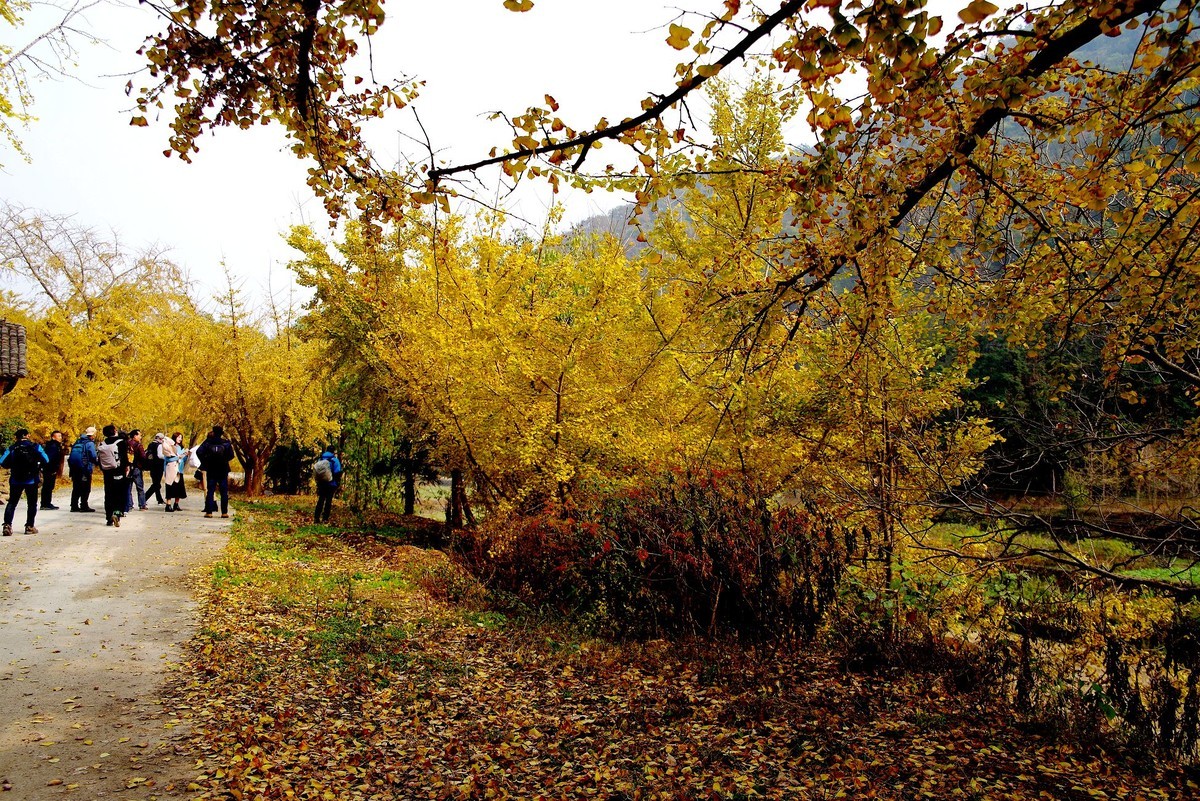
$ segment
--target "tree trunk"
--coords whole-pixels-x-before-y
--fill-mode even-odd
[[[406,469],[404,473],[403,498],[404,508],[404,515],[415,515],[416,483],[416,472],[412,469]]]
[[[473,528],[476,524],[476,519],[474,515],[469,501],[466,496],[464,487],[460,486],[460,505],[467,524]]]
[[[243,461],[243,467],[245,472],[244,481],[245,494],[251,497],[256,496],[261,494],[263,481],[262,471],[258,468],[257,459],[248,453]]]
[[[248,463],[243,462],[246,471],[245,484],[245,494],[249,497],[256,497],[262,495],[265,478],[265,468],[269,457],[274,445],[268,445],[247,454]]]
[[[452,529],[461,529],[463,525],[463,472],[459,467],[451,470],[451,482],[450,505],[447,520],[448,527]]]

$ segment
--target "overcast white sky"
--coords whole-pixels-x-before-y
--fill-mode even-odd
[[[160,27],[145,8],[104,4],[88,12],[87,23],[108,46],[81,46],[76,80],[36,83],[35,120],[22,134],[31,162],[6,149],[0,152],[0,199],[59,214],[73,214],[81,224],[115,231],[131,247],[158,242],[208,292],[222,286],[221,259],[254,295],[264,293],[270,274],[276,290],[291,281],[285,265],[291,254],[280,237],[289,225],[303,221],[325,226],[324,212],[303,184],[305,165],[285,150],[283,137],[273,126],[250,131],[224,130],[204,141],[191,166],[162,156],[167,136],[165,120],[142,129],[128,126],[132,103],[122,88],[143,63],[135,53],[144,36]],[[583,129],[604,115],[614,120],[637,112],[648,92],[668,90],[679,54],[665,44],[666,25],[679,13],[657,0],[538,0],[532,11],[520,15],[503,9],[502,0],[446,0],[406,4],[393,0],[384,7],[390,16],[375,47],[376,75],[382,80],[402,72],[428,81],[418,106],[422,121],[444,158],[462,163],[485,155],[492,145],[506,141],[503,125],[484,121],[485,112],[501,109],[517,113],[549,93],[560,102],[565,121]],[[600,194],[570,199],[567,220],[575,221],[617,205],[620,197]],[[393,155],[401,140],[395,129],[413,130],[411,115],[401,111],[380,133],[381,154]],[[523,200],[519,213],[535,219],[545,216],[546,198]],[[5,26],[3,42],[24,41]],[[148,80],[133,75],[135,87]]]

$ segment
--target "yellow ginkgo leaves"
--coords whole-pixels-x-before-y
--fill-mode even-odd
[[[959,12],[958,16],[965,24],[973,24],[979,22],[998,11],[1000,8],[989,0],[973,0],[967,7]]]
[[[503,6],[507,9],[516,12],[525,12],[531,10],[534,4],[531,0],[504,0]]]
[[[691,29],[681,25],[671,24],[669,27],[669,35],[666,40],[669,45],[675,49],[682,50],[688,47],[693,33]]]

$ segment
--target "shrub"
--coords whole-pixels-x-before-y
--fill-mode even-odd
[[[470,607],[480,607],[484,599],[484,591],[477,580],[460,566],[446,560],[442,555],[438,554],[441,560],[432,562],[417,575],[417,584],[432,598],[447,603]]]
[[[490,522],[460,539],[460,554],[489,587],[534,608],[552,608],[607,633],[628,636],[651,636],[665,633],[730,632],[756,639],[791,634],[812,635],[836,593],[852,535],[832,515],[808,503],[780,508],[739,478],[713,472],[693,473],[670,472],[596,500],[595,511],[581,517],[525,516]]]

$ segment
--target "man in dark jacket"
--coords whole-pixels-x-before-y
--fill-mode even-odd
[[[98,461],[104,476],[106,525],[119,527],[121,517],[125,512],[128,495],[128,477],[130,469],[129,448],[127,435],[119,434],[115,425],[111,424],[104,426],[104,443],[97,448]]]
[[[56,510],[60,508],[52,503],[52,498],[57,479],[61,475],[65,456],[63,445],[63,433],[57,430],[52,432],[50,439],[42,446],[48,460],[42,471],[41,509],[48,510]]]
[[[42,447],[30,440],[28,431],[22,428],[15,431],[14,442],[0,457],[0,466],[9,470],[10,496],[4,511],[3,536],[11,536],[15,510],[23,493],[27,498],[27,516],[24,534],[36,534],[35,520],[38,507],[37,500],[37,487],[41,471],[48,460]]]
[[[215,491],[219,488],[221,498],[220,509],[222,518],[228,518],[228,481],[230,470],[230,462],[235,458],[231,442],[223,437],[223,427],[216,424],[205,441],[198,448],[196,453],[205,475],[206,489],[205,518],[211,518],[217,508],[214,497]]]
[[[94,441],[96,431],[94,427],[88,427],[72,446],[67,462],[72,483],[71,512],[95,512],[88,504],[90,495],[93,470],[97,463],[97,453]]]
[[[158,505],[163,505],[162,482],[165,467],[161,452],[162,443],[165,439],[165,435],[159,431],[145,449],[147,466],[151,477],[151,484],[145,495],[147,500],[151,497],[155,498]]]

